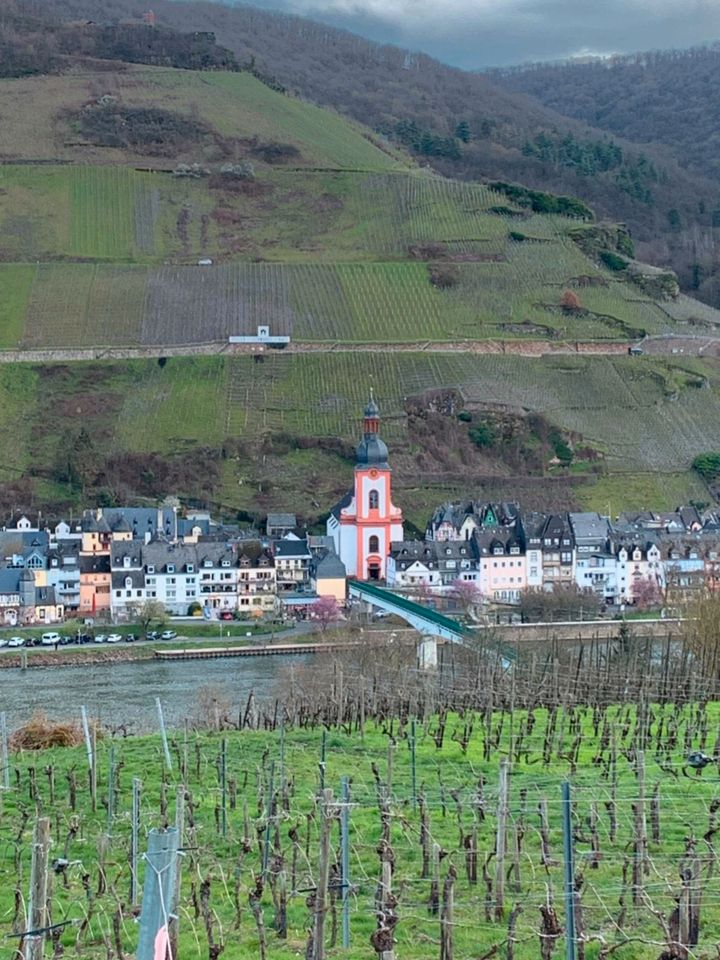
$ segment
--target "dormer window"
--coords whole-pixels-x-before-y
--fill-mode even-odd
[[[229,567],[230,565],[230,561],[226,559],[223,559],[221,563],[222,567]]]
[[[209,559],[205,559],[202,565],[206,568],[212,567],[212,561]]]
[[[126,577],[125,580],[125,588],[127,589],[131,589],[132,585],[132,578],[130,577]]]
[[[167,564],[167,573],[174,573],[175,571],[175,565],[173,564]]]
[[[130,558],[129,556],[125,556],[124,558],[123,556],[123,567],[125,568],[129,568],[130,566]]]
[[[147,573],[151,574],[155,573],[155,566],[152,564],[148,564],[147,567]]]
[[[190,563],[186,564],[186,569],[188,573],[193,573],[194,571],[194,564]]]

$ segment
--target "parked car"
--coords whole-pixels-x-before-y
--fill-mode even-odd
[[[224,610],[220,612],[219,618],[224,621],[228,621],[233,620],[233,612],[228,610]]]
[[[59,645],[61,640],[60,634],[56,632],[47,632],[42,634],[41,639],[41,646],[52,646]]]
[[[91,643],[93,639],[91,635],[86,633],[78,633],[76,637],[76,642],[79,644],[86,644]]]
[[[7,647],[20,647],[24,646],[25,642],[25,638],[18,636],[11,636],[7,641]]]
[[[166,630],[161,633],[160,638],[162,640],[172,640],[177,637],[177,633],[172,630]]]
[[[150,641],[157,641],[160,637],[160,633],[157,631],[149,631],[146,635],[146,639]]]
[[[137,634],[132,633],[128,633],[123,638],[125,642],[130,643],[135,642],[138,638]]]
[[[103,643],[105,642],[107,638],[105,634],[98,634],[93,637],[95,643]]]
[[[121,642],[123,639],[122,635],[115,633],[107,636],[105,643],[106,642],[112,644]]]

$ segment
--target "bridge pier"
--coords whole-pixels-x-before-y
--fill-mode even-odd
[[[417,652],[418,668],[425,670],[436,669],[438,665],[438,653],[437,638],[429,635],[425,635],[420,637],[417,644]]]

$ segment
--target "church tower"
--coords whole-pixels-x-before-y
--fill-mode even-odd
[[[392,504],[391,471],[388,461],[388,448],[379,436],[380,418],[379,409],[372,394],[364,412],[363,437],[356,450],[356,462],[354,478],[354,487],[332,511],[328,520],[327,533],[334,539],[336,552],[345,565],[348,575],[361,580],[380,580],[386,577],[386,563],[392,542],[404,539],[402,511]]]

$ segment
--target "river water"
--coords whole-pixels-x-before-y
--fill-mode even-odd
[[[90,715],[111,726],[125,724],[131,733],[157,730],[158,725],[155,698],[160,697],[166,722],[169,727],[179,727],[196,713],[203,686],[212,690],[213,695],[231,704],[234,712],[244,706],[251,689],[259,699],[271,698],[279,693],[280,679],[289,674],[291,667],[300,670],[312,661],[313,655],[232,658],[213,660],[169,662],[157,660],[74,666],[37,667],[25,670],[7,669],[0,671],[0,710],[5,712],[11,730],[40,710],[55,719],[78,719],[81,705],[86,706]]]

